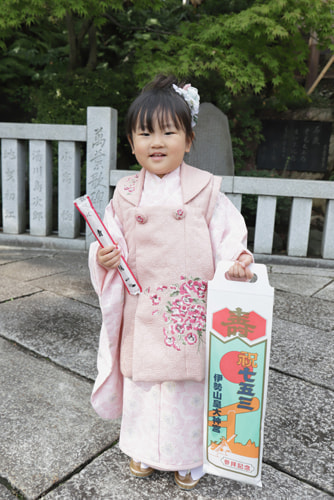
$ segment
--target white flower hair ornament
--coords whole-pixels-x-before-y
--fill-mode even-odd
[[[178,85],[173,84],[173,88],[178,94],[182,96],[187,103],[190,109],[191,113],[192,120],[191,124],[193,128],[196,125],[199,111],[200,99],[197,88],[191,86],[191,84],[186,84],[183,88],[176,86]]]

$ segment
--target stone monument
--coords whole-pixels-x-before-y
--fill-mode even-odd
[[[231,140],[228,121],[226,115],[214,105],[210,103],[202,103],[200,107],[197,125],[194,129],[195,134],[195,138],[192,146],[190,152],[185,155],[185,162],[200,169],[206,170],[216,175],[225,176],[234,176],[234,165]]]

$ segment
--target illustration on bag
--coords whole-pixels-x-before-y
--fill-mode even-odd
[[[255,478],[259,472],[259,465],[261,441],[261,426],[263,421],[264,401],[263,402],[267,347],[266,330],[266,320],[254,311],[248,312],[238,307],[232,310],[225,308],[212,314],[212,330],[209,335],[209,379],[207,409],[207,461],[220,469]]]

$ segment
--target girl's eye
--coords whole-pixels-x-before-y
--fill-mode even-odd
[[[165,135],[172,135],[175,133],[172,131],[167,131],[166,130]]]

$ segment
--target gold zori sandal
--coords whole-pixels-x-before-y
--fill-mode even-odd
[[[144,468],[146,467],[142,467],[141,462],[136,462],[132,459],[131,458],[130,465],[130,470],[133,475],[137,477],[141,477],[142,478],[150,476],[153,472],[153,469],[150,467]]]
[[[194,480],[191,476],[191,472],[189,472],[184,476],[180,475],[178,471],[176,471],[174,476],[176,484],[182,489],[186,490],[190,490],[192,489],[199,483],[200,479]]]

